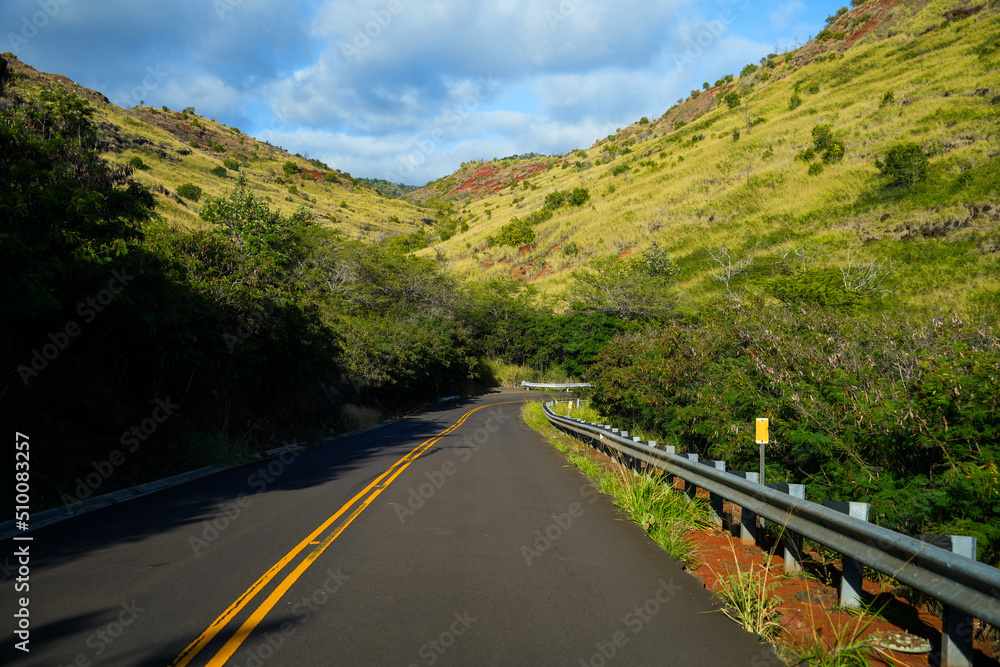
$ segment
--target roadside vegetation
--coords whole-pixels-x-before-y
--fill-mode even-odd
[[[721,77],[669,109],[562,156],[521,155],[463,165],[461,171],[415,191],[380,181],[362,182],[307,156],[295,156],[186,109],[116,108],[91,91],[54,81],[17,62],[5,70],[0,99],[0,346],[9,372],[0,400],[6,419],[48,444],[37,453],[38,502],[54,506],[122,445],[132,425],[144,425],[163,400],[179,407],[142,434],[135,456],[100,486],[100,492],[203,465],[241,459],[285,441],[364,427],[426,400],[529,380],[587,380],[594,384],[594,407],[609,421],[737,468],[754,463],[753,419],[771,418],[768,478],[808,484],[809,498],[870,501],[872,521],[903,532],[975,534],[981,561],[1000,565],[1000,345],[995,330],[1000,306],[1000,90],[988,87],[1000,66],[997,4],[955,14],[947,0],[923,4],[871,0],[831,17],[825,37]]]
[[[552,426],[544,416],[541,402],[536,401],[524,404],[521,414],[528,425],[542,434],[558,449],[564,453],[571,464],[592,480],[597,490],[613,497],[615,503],[632,522],[642,526],[651,539],[672,557],[690,564],[696,557],[695,550],[686,536],[690,530],[707,528],[711,523],[710,511],[703,500],[690,498],[685,494],[667,487],[660,476],[635,473],[622,463],[595,456],[592,447],[563,434]],[[574,415],[584,419],[587,412]]]

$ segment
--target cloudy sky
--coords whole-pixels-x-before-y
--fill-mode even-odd
[[[3,0],[0,17],[4,30],[0,49],[43,71],[59,73],[103,93],[120,106],[195,107],[198,113],[360,177],[378,177],[419,186],[455,170],[461,162],[531,152],[558,154],[583,146],[645,116],[658,117],[680,97],[777,49],[784,51],[816,34],[841,2],[718,0],[646,0],[283,0]]]

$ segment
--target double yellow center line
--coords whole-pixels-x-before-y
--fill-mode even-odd
[[[209,626],[203,633],[184,649],[170,667],[186,667],[285,567],[343,516],[347,515],[284,579],[251,614],[210,660],[206,664],[210,667],[222,666],[234,654],[267,614],[298,579],[371,502],[415,460],[438,441],[459,427],[476,411],[499,404],[495,403],[478,407],[466,413],[455,423],[437,435],[414,448],[362,490],[285,555],[218,617]]]

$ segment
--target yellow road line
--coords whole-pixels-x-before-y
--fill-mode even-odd
[[[283,568],[316,539],[361,498],[373,491],[348,517],[344,522],[295,568],[252,614],[211,660],[208,665],[222,665],[232,655],[289,588],[314,561],[373,500],[411,463],[435,443],[459,427],[476,411],[503,403],[493,403],[473,409],[466,413],[454,424],[432,438],[420,444],[397,461],[284,556],[261,577],[176,658],[170,667],[185,667]]]

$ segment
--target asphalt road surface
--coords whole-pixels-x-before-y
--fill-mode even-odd
[[[523,393],[508,392],[436,406],[376,430],[247,465],[33,531],[30,542],[4,541],[0,560],[29,545],[30,590],[15,593],[16,572],[3,572],[3,665],[87,666],[92,665],[534,665],[601,666],[608,665],[781,665],[770,649],[722,615],[709,593],[630,522],[553,448],[519,419]],[[20,597],[29,596],[30,653],[15,649]]]

